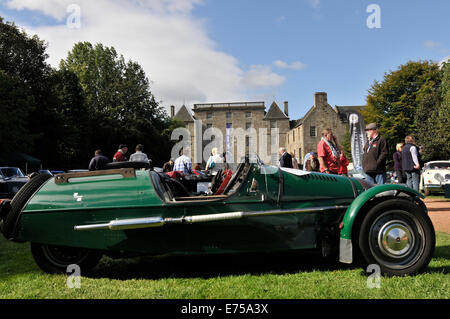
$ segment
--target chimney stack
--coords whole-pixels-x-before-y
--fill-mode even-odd
[[[287,117],[289,117],[289,114],[288,101],[285,101],[284,104],[284,112]]]
[[[328,104],[327,99],[327,93],[325,92],[316,92],[314,96],[314,106],[324,106]]]
[[[173,118],[174,118],[175,114],[175,107],[176,106],[172,105],[170,107],[170,117]]]

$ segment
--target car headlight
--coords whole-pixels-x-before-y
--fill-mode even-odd
[[[437,173],[434,175],[434,178],[440,182],[443,182],[444,180],[444,179],[441,174]]]

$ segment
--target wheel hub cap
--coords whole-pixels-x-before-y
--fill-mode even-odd
[[[381,251],[386,255],[393,258],[401,258],[407,255],[411,250],[414,245],[415,239],[413,233],[410,228],[406,223],[396,220],[398,221],[392,221],[384,225],[379,232],[378,243],[381,248]]]

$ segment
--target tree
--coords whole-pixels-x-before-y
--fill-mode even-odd
[[[0,70],[4,71],[8,74],[15,77],[20,82],[29,87],[38,98],[46,90],[45,82],[41,81],[51,72],[51,67],[44,61],[49,57],[45,52],[47,48],[46,44],[35,35],[30,38],[25,31],[19,29],[14,23],[4,22],[2,17],[0,17]]]
[[[48,140],[52,139],[48,131],[54,129],[47,123],[52,121],[49,109],[49,86],[48,77],[52,69],[45,61],[48,57],[46,53],[46,44],[36,36],[30,37],[13,23],[5,22],[0,16],[0,70],[2,70],[2,94],[0,102],[6,110],[2,115],[2,122],[13,122],[18,121],[17,133],[7,131],[8,125],[2,126],[2,135],[11,137],[13,135],[24,135],[19,139],[14,137],[9,146],[10,150],[20,151],[30,153],[44,160],[46,156],[51,156],[46,148]]]
[[[450,110],[450,62],[448,62],[443,65],[442,69],[443,77],[441,86],[442,90],[442,102],[437,112],[437,116],[439,125],[440,144],[443,145],[443,154],[442,158],[450,158],[450,145],[449,141],[450,137],[450,116],[449,118]]]
[[[77,75],[86,98],[86,106],[91,122],[90,126],[95,128],[95,134],[90,135],[90,146],[92,151],[97,148],[103,149],[111,157],[117,147],[120,143],[126,143],[130,146],[140,143],[146,145],[146,150],[151,158],[156,162],[163,162],[170,153],[168,141],[162,133],[170,122],[164,109],[159,106],[150,90],[150,82],[146,76],[144,71],[138,63],[131,61],[126,62],[123,56],[118,54],[113,47],[105,47],[100,44],[93,45],[87,41],[75,44],[65,60],[60,61],[60,70],[69,71]]]
[[[23,86],[19,79],[6,73],[6,72],[0,69],[0,149],[4,152],[11,152],[17,150],[24,150],[32,145],[32,140],[28,137],[27,122],[28,114],[34,107],[34,98],[29,89]]]
[[[442,76],[438,66],[434,63],[426,61],[410,62],[400,66],[398,70],[388,73],[386,73],[382,82],[375,81],[369,90],[367,98],[367,107],[361,111],[366,123],[376,122],[380,128],[380,132],[386,139],[390,150],[394,153],[396,143],[403,141],[407,135],[415,135],[422,123],[423,119],[416,116],[417,111],[422,108],[430,107],[429,101],[431,97],[439,94],[441,79]]]
[[[57,128],[59,135],[56,139],[55,144],[55,161],[60,164],[62,168],[84,167],[92,155],[89,151],[89,135],[94,133],[96,127],[90,127],[90,121],[83,90],[76,75],[68,70],[54,70],[51,75],[52,83],[52,94],[55,99],[53,111],[57,120],[54,124]]]

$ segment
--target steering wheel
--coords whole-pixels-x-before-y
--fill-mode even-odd
[[[221,169],[219,169],[217,173],[213,178],[211,182],[211,192],[214,194],[218,189],[222,183],[223,181],[223,170]]]
[[[237,179],[241,174],[241,173],[245,166],[245,162],[241,163],[240,163],[235,173],[229,182],[223,193],[223,194],[227,194],[229,190],[233,187],[237,180]]]

